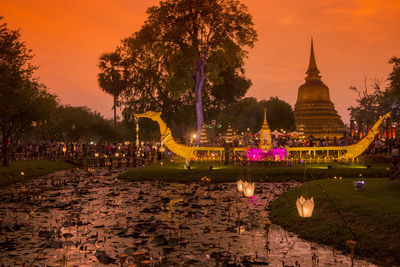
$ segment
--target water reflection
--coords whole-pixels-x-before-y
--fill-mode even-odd
[[[60,172],[36,180],[24,186],[18,184],[0,191],[0,216],[3,220],[3,232],[0,236],[0,263],[7,265],[27,265],[35,260],[36,265],[81,266],[91,266],[101,264],[122,264],[126,265],[139,262],[144,266],[164,266],[188,264],[192,266],[215,266],[216,262],[269,264],[269,266],[349,266],[350,258],[330,248],[307,242],[275,225],[268,226],[268,211],[265,206],[282,192],[300,185],[296,183],[257,183],[254,197],[246,198],[237,192],[236,184],[220,184],[200,183],[186,185],[157,182],[136,182],[132,183],[116,180],[117,173],[109,173],[97,169],[93,176],[84,171]],[[355,266],[375,266],[365,261],[357,261]]]

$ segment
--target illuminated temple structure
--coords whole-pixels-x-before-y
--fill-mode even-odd
[[[299,135],[304,137],[313,136],[316,138],[324,138],[328,137],[331,139],[335,137],[339,138],[344,135],[345,129],[343,122],[334,107],[334,105],[330,99],[329,88],[322,82],[320,72],[317,67],[313,47],[313,40],[311,40],[311,49],[309,65],[306,74],[305,83],[299,87],[297,101],[295,105],[294,113],[296,124],[296,129],[299,133]]]

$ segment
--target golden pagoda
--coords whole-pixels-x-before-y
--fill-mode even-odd
[[[200,138],[200,145],[204,146],[207,145],[208,141],[207,136],[207,130],[205,124],[203,124]]]
[[[313,46],[313,41],[311,38],[311,49],[309,65],[306,74],[305,83],[299,87],[297,101],[294,109],[294,113],[296,124],[296,129],[299,133],[299,136],[307,137],[312,135],[316,138],[324,137],[323,138],[329,137],[331,139],[334,137],[339,138],[343,136],[345,129],[344,125],[333,104],[330,99],[329,89],[321,80],[321,76],[316,64]]]
[[[228,123],[227,131],[226,136],[226,143],[233,143],[233,131],[230,123]]]
[[[260,130],[260,148],[264,150],[270,149],[271,147],[271,133],[267,120],[266,111],[266,107],[264,110],[264,121],[262,126]]]

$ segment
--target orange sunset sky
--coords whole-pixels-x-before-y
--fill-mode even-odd
[[[361,86],[365,77],[372,78],[386,78],[392,69],[388,61],[393,56],[400,56],[400,0],[299,0],[278,1],[242,0],[248,7],[253,16],[259,39],[255,46],[250,52],[246,65],[247,75],[252,81],[253,85],[246,95],[262,99],[277,96],[293,105],[296,101],[298,87],[303,83],[308,64],[311,36],[313,36],[317,63],[322,75],[322,80],[329,86],[332,101],[345,123],[349,120],[348,107],[355,104],[356,94],[348,89],[350,85]],[[66,1],[46,0],[1,0],[0,13],[12,29],[20,28],[24,40],[35,55],[34,62],[40,66],[38,73],[42,82],[54,93],[58,95],[62,104],[85,105],[100,112],[108,118],[112,117],[112,97],[102,92],[96,81],[98,59],[101,53],[114,50],[121,39],[140,29],[146,17],[145,11],[149,7],[158,3],[158,0],[70,0]]]

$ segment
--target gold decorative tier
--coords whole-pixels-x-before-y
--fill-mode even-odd
[[[264,150],[270,149],[272,147],[271,144],[271,133],[267,120],[266,112],[266,108],[264,108],[264,121],[260,130],[260,148]]]
[[[309,66],[306,74],[305,83],[299,87],[297,101],[295,105],[294,113],[296,124],[296,128],[300,135],[307,137],[312,135],[317,138],[321,137],[338,138],[343,136],[345,129],[344,125],[333,104],[330,99],[329,89],[321,80],[321,76],[316,64],[313,46],[313,40],[311,40],[311,48]]]

